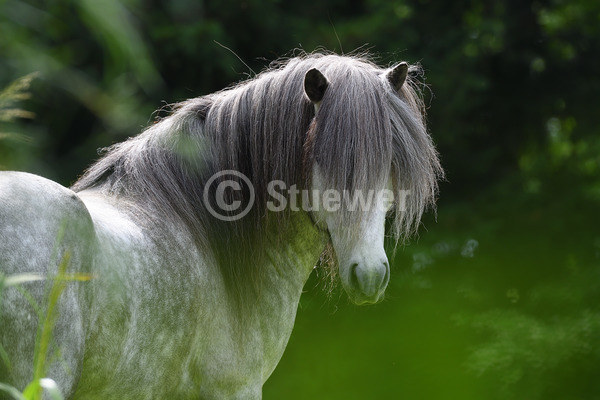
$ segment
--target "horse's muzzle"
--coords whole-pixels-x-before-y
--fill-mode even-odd
[[[382,259],[375,263],[353,262],[349,268],[349,284],[346,290],[351,300],[357,305],[376,304],[382,300],[390,277],[390,271],[389,264],[387,259]]]

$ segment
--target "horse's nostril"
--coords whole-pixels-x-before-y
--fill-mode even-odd
[[[350,281],[351,287],[355,288],[359,288],[358,273],[358,263],[353,263],[350,267]]]
[[[385,273],[383,281],[382,287],[386,288],[388,284],[390,279],[390,269],[389,264],[387,260],[386,259],[383,263],[385,267]]]

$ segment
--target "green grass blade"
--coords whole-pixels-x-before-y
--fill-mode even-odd
[[[58,301],[68,282],[65,278],[66,270],[70,260],[70,254],[66,251],[59,265],[57,278],[53,281],[52,286],[50,291],[48,307],[46,313],[42,326],[41,334],[39,340],[39,346],[36,353],[34,363],[34,382],[39,381],[44,378],[46,374],[48,353],[52,339],[52,333],[57,316],[57,309]],[[41,385],[38,392],[41,396]]]
[[[13,387],[9,385],[2,383],[0,383],[0,393],[2,392],[6,393],[14,399],[17,400],[27,400],[27,398],[20,393],[20,391]]]
[[[44,280],[46,278],[42,275],[31,273],[23,273],[25,274],[20,274],[8,276],[4,278],[4,286],[14,286],[19,285],[25,283]]]

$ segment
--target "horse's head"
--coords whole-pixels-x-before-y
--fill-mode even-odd
[[[308,136],[313,146],[331,147],[331,154],[320,155],[313,152],[310,161],[312,165],[310,184],[313,195],[312,215],[318,227],[328,232],[336,255],[341,282],[350,299],[357,304],[373,304],[382,300],[390,277],[390,265],[384,248],[385,226],[386,216],[394,204],[405,201],[397,195],[408,193],[398,189],[398,182],[394,182],[394,164],[392,131],[391,124],[372,120],[388,118],[386,113],[376,110],[375,115],[383,118],[373,117],[373,110],[366,103],[373,98],[380,100],[394,90],[399,91],[407,76],[407,63],[401,64],[365,84],[351,82],[330,82],[318,69],[312,69],[306,74],[304,84],[306,94],[315,106],[316,116]],[[355,90],[357,94],[346,95],[346,100],[355,100],[353,104],[349,101],[334,110],[325,111],[328,101],[336,102],[334,96],[324,97],[336,83],[340,85],[346,83],[345,92]],[[389,131],[370,135],[374,130],[381,131],[385,129]],[[364,90],[364,98],[360,98],[359,90]],[[369,91],[382,90],[379,95]],[[320,115],[328,111],[330,115]],[[324,136],[320,142],[318,135]],[[344,147],[344,152],[340,151],[339,147]]]

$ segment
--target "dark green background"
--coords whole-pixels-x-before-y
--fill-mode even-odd
[[[386,301],[374,307],[353,307],[338,288],[327,297],[315,273],[307,285],[289,346],[279,366],[264,388],[264,399],[600,399],[600,237],[598,207],[600,203],[600,3],[595,0],[488,1],[438,0],[297,1],[87,0],[37,1],[0,0],[0,87],[7,87],[13,80],[36,71],[27,100],[0,98],[0,164],[2,168],[32,171],[68,185],[97,157],[97,150],[135,134],[152,121],[154,110],[169,103],[212,92],[251,76],[279,57],[293,55],[293,49],[315,50],[321,47],[338,52],[369,51],[382,66],[402,60],[423,64],[430,131],[440,151],[447,178],[441,187],[437,217],[427,214],[419,236],[397,250]],[[35,118],[14,118],[13,108],[35,113]]]

